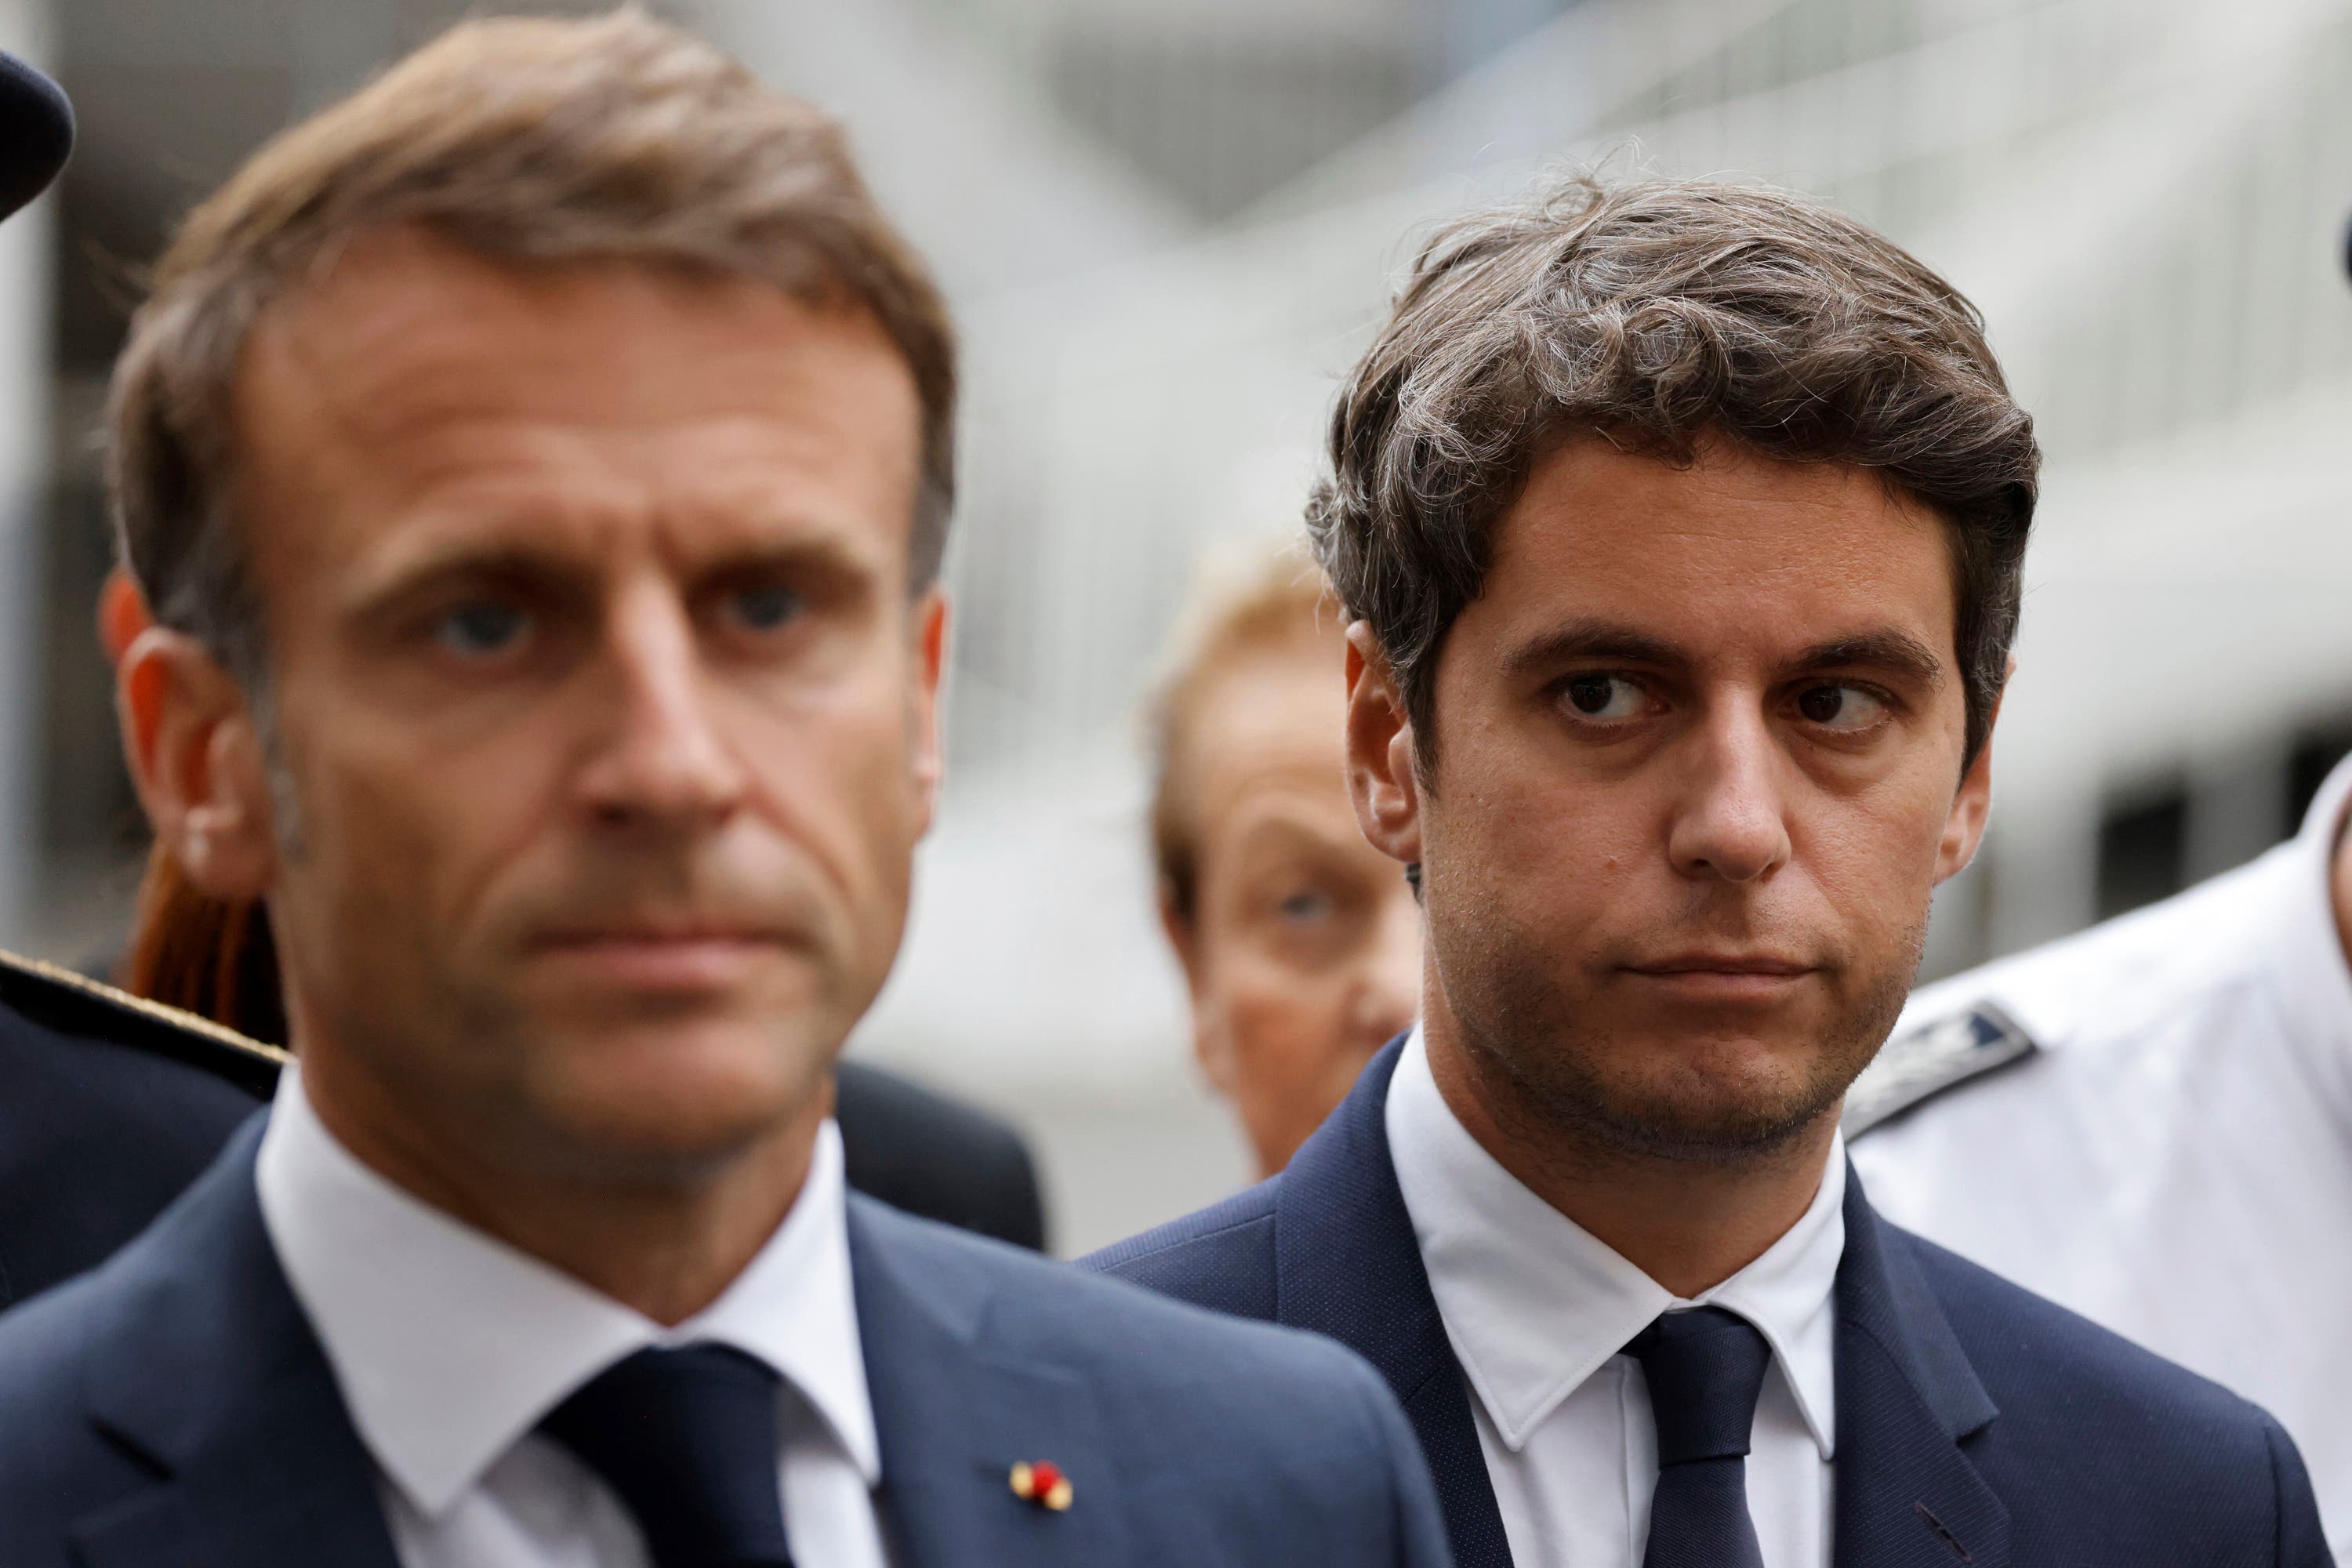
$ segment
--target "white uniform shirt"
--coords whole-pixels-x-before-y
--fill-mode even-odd
[[[1920,991],[1900,1027],[1927,1025],[1989,999],[2009,1014],[2041,1048],[2020,1063],[1956,1087],[1854,1140],[1853,1158],[1873,1202],[1885,1215],[2225,1385],[2270,1410],[2295,1440],[2308,1466],[2335,1552],[2352,1562],[2352,978],[2331,910],[2330,862],[2352,790],[2352,762],[2324,785],[2298,837],[2252,863],[2151,908]]]
[[[1834,1410],[1834,1281],[1843,1246],[1844,1157],[1833,1147],[1816,1199],[1794,1226],[1751,1265],[1694,1300],[1681,1300],[1518,1182],[1461,1126],[1435,1085],[1417,1027],[1400,1058],[1384,1109],[1397,1178],[1447,1335],[1470,1386],[1474,1420],[1514,1561],[1570,1568],[1640,1568],[1658,1469],[1655,1432],[1642,1368],[1622,1347],[1664,1311],[1709,1304],[1735,1312],[1762,1331],[1773,1352],[1754,1418],[1746,1475],[1748,1500],[1766,1568],[1828,1568]]]
[[[887,1560],[873,1494],[881,1468],[852,1294],[842,1152],[836,1128],[824,1124],[806,1183],[783,1224],[741,1275],[702,1313],[670,1330],[408,1195],[357,1160],[322,1126],[290,1067],[282,1079],[258,1155],[257,1179],[265,1224],[277,1254],[333,1370],[361,1439],[379,1468],[379,1489],[403,1568],[644,1568],[648,1560],[639,1531],[613,1494],[564,1448],[531,1432],[541,1416],[604,1368],[646,1346],[720,1342],[767,1363],[782,1377],[781,1483],[791,1547],[798,1562],[833,1568],[884,1568]]]

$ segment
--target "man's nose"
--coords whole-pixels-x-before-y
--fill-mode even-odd
[[[1362,954],[1362,965],[1353,1000],[1354,1022],[1361,1037],[1381,1043],[1412,1026],[1420,1011],[1423,957],[1423,924],[1420,905],[1403,889],[1401,879],[1398,893],[1383,903],[1372,936]]]
[[[1681,771],[1667,849],[1675,868],[1683,874],[1744,884],[1767,878],[1787,861],[1790,853],[1782,773],[1784,760],[1766,715],[1756,705],[1725,705],[1677,748]]]
[[[668,591],[650,586],[632,590],[614,605],[607,621],[604,656],[610,673],[596,750],[580,776],[583,801],[597,816],[613,824],[690,825],[727,816],[740,805],[748,783],[744,771],[727,740],[689,610]]]

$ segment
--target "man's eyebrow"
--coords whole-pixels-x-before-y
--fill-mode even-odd
[[[1318,847],[1349,848],[1360,842],[1360,833],[1320,821],[1304,812],[1280,806],[1268,809],[1250,808],[1234,839],[1248,846],[1263,839],[1280,839],[1310,843]]]
[[[1687,668],[1689,656],[1667,640],[1613,622],[1594,618],[1569,622],[1523,644],[1507,656],[1505,665],[1512,675],[1539,674],[1574,661],[1607,661],[1666,669]],[[1884,627],[1841,636],[1809,647],[1788,663],[1790,669],[1872,668],[1885,670],[1938,689],[1946,679],[1946,664],[1921,640],[1900,628]]]
[[[1889,627],[1836,638],[1808,649],[1793,661],[1792,668],[1802,669],[1876,668],[1916,680],[1932,689],[1940,689],[1946,679],[1946,664],[1929,647],[1907,632]]]
[[[1506,671],[1516,677],[1542,672],[1574,660],[1601,659],[1662,668],[1680,668],[1688,664],[1687,656],[1665,640],[1616,623],[1597,619],[1580,619],[1559,626],[1515,648],[1506,658]]]
[[[383,605],[457,579],[515,582],[594,578],[599,557],[569,540],[534,539],[529,542],[460,536],[432,542],[377,566],[352,596],[357,604]],[[693,567],[696,577],[790,570],[826,579],[846,579],[858,574],[866,563],[840,538],[826,533],[779,537],[761,532],[719,535],[705,559]]]
[[[381,607],[403,601],[419,591],[429,591],[456,579],[519,581],[564,573],[568,565],[560,553],[520,548],[511,544],[461,538],[442,542],[373,563],[352,586],[346,599],[354,606]]]

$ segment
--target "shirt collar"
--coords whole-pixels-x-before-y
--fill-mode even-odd
[[[1418,1026],[1401,1057],[1386,1100],[1385,1116],[1397,1177],[1448,1336],[1465,1373],[1507,1446],[1516,1453],[1550,1413],[1662,1312],[1710,1304],[1736,1312],[1764,1334],[1825,1461],[1834,1451],[1834,1284],[1844,1240],[1843,1204],[1846,1171],[1842,1140],[1834,1141],[1819,1190],[1802,1217],[1767,1251],[1734,1276],[1692,1300],[1679,1299],[1517,1181],[1460,1124],[1434,1082]]]
[[[880,1460],[852,1291],[843,1158],[837,1128],[829,1121],[821,1128],[807,1178],[785,1220],[741,1274],[703,1311],[671,1330],[412,1196],[353,1157],[318,1119],[293,1066],[284,1071],[258,1154],[256,1177],[265,1225],[291,1286],[333,1367],[357,1431],[387,1477],[428,1517],[444,1512],[554,1405],[607,1366],[646,1346],[722,1342],[771,1365],[818,1414],[871,1487],[879,1482]]]
[[[2343,1117],[2352,1118],[2352,971],[2336,920],[2332,889],[2334,858],[2352,801],[2352,756],[2336,764],[2316,793],[2294,840],[2282,851],[2284,876],[2292,879],[2273,900],[2277,915],[2264,944],[2294,1041]]]

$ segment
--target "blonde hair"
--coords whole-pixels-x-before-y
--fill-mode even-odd
[[[1196,907],[1198,826],[1189,783],[1202,707],[1210,686],[1249,657],[1307,649],[1320,638],[1339,637],[1346,621],[1323,574],[1300,542],[1275,547],[1259,542],[1211,557],[1178,624],[1146,713],[1152,776],[1150,825],[1160,896],[1178,919],[1190,921]]]
[[[913,373],[922,406],[923,475],[911,538],[910,582],[923,587],[938,572],[953,492],[954,344],[944,306],[926,269],[874,205],[835,121],[810,105],[771,90],[715,48],[630,8],[593,19],[510,18],[464,23],[391,68],[362,90],[274,139],[190,216],[161,261],[113,379],[109,471],[121,554],[161,621],[198,637],[249,684],[263,677],[263,631],[231,505],[232,406],[239,355],[257,318],[353,234],[383,226],[418,224],[486,256],[520,264],[616,259],[763,279],[814,305],[863,308],[881,323]]]

